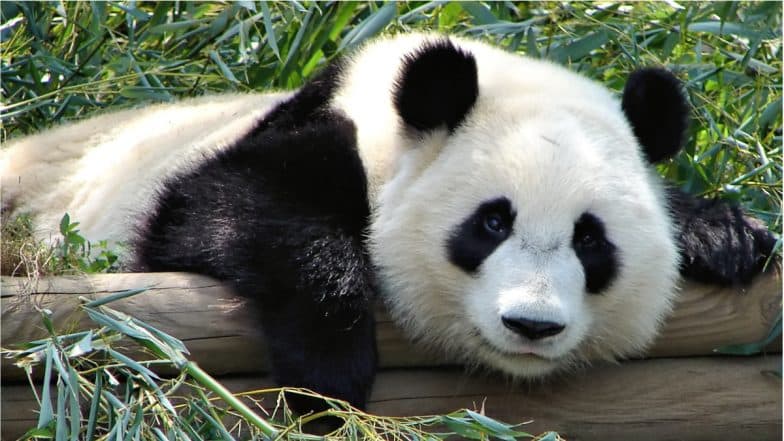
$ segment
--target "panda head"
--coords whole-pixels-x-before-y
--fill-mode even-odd
[[[371,254],[379,270],[391,314],[417,340],[462,356],[464,362],[489,365],[517,377],[535,377],[591,359],[611,359],[638,351],[651,342],[661,321],[670,308],[677,277],[678,255],[666,204],[651,164],[678,152],[686,121],[686,106],[677,81],[667,72],[654,69],[638,71],[630,77],[620,103],[603,87],[550,63],[515,56],[474,42],[434,38],[404,56],[391,96],[405,148],[392,178],[381,189],[371,229]]]

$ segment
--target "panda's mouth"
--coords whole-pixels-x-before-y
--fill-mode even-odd
[[[527,347],[519,351],[511,351],[500,347],[483,335],[480,329],[474,327],[473,332],[474,336],[480,340],[480,346],[492,354],[504,357],[520,359],[531,359],[531,358],[550,362],[554,361],[554,359],[537,352],[534,348]]]
[[[490,342],[484,339],[484,343],[489,350],[492,352],[505,357],[520,358],[520,359],[531,358],[548,361],[552,361],[552,359],[547,357],[532,350],[528,349],[523,350],[519,351],[510,351],[502,349],[494,345]]]

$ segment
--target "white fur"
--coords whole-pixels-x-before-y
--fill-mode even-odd
[[[80,234],[92,241],[107,239],[120,242],[128,241],[139,214],[148,212],[161,177],[188,170],[211,154],[231,144],[248,131],[255,122],[288,94],[248,95],[209,96],[173,104],[163,104],[116,112],[61,127],[12,143],[0,156],[0,173],[2,184],[3,207],[12,206],[17,213],[30,213],[36,217],[37,233],[43,240],[56,237],[60,217],[67,212],[73,220],[80,221]]]
[[[463,124],[451,135],[442,129],[416,140],[406,137],[390,96],[404,57],[435,36],[411,34],[372,42],[352,55],[342,72],[342,85],[330,104],[355,122],[360,154],[367,171],[373,218],[368,240],[371,257],[379,269],[384,298],[395,320],[411,335],[469,363],[483,362],[516,376],[537,376],[582,360],[622,357],[649,345],[674,296],[678,256],[658,178],[647,166],[616,98],[603,87],[554,64],[513,55],[477,42],[452,38],[456,44],[474,55],[478,65],[479,97]],[[4,203],[39,216],[38,225],[56,226],[58,217],[68,210],[89,239],[127,240],[137,215],[148,210],[160,177],[187,170],[202,158],[238,139],[285,95],[229,95],[119,112],[57,129],[17,142],[0,157]],[[445,242],[455,227],[482,202],[504,196],[510,200],[517,212],[512,235],[483,262],[476,276],[468,275],[447,260]],[[575,221],[587,210],[603,221],[609,240],[617,246],[621,265],[617,276],[605,293],[586,295],[583,269],[570,244]],[[501,324],[502,313],[566,324],[565,330],[556,336],[526,343]]]

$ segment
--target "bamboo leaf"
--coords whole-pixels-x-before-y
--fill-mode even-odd
[[[274,53],[278,60],[281,60],[281,55],[277,43],[277,37],[275,32],[269,7],[266,1],[261,1],[261,10],[263,18],[263,21],[266,32],[266,38],[267,42]]]
[[[707,21],[693,22],[688,24],[687,29],[692,32],[703,32],[720,35],[730,34],[752,39],[770,39],[775,38],[775,34],[771,30],[755,29],[741,23],[731,22]]]
[[[609,41],[609,35],[604,31],[598,31],[587,35],[564,45],[559,46],[552,49],[549,54],[549,58],[560,63],[566,63],[568,60],[574,62],[587,55],[592,51],[598,49]]]
[[[394,2],[387,2],[381,8],[376,11],[366,20],[362,22],[349,32],[338,47],[338,51],[359,45],[367,39],[375,35],[379,32],[394,19],[397,9],[397,4]]]
[[[39,415],[37,426],[38,430],[45,427],[54,419],[54,413],[51,401],[51,389],[54,348],[52,345],[48,345],[46,349],[46,360],[44,368],[44,377],[41,395],[41,399]]]
[[[470,1],[465,1],[459,3],[464,10],[473,17],[473,21],[475,25],[483,25],[494,24],[498,22],[498,20],[489,9],[489,8],[480,2]]]
[[[88,413],[87,428],[85,434],[85,440],[92,441],[97,423],[97,419],[98,411],[101,400],[101,395],[103,391],[103,368],[99,368],[95,374],[95,379],[89,414]]]
[[[95,300],[90,300],[84,297],[78,298],[84,303],[84,307],[89,308],[96,308],[115,301],[137,295],[146,291],[151,287],[146,287],[142,288],[128,290],[109,295]]]
[[[220,56],[216,51],[213,50],[208,53],[210,57],[218,66],[224,77],[234,83],[239,83],[239,82],[232,72],[230,68],[225,64],[223,60]]]

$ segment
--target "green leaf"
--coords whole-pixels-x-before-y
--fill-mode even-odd
[[[401,23],[406,23],[418,21],[424,17],[424,13],[432,10],[438,7],[449,3],[449,0],[438,0],[427,2],[398,17],[398,21]]]
[[[146,291],[151,288],[147,287],[142,288],[133,289],[120,292],[116,293],[97,299],[88,301],[88,299],[84,297],[80,297],[80,301],[81,300],[85,301],[84,307],[89,308],[94,308],[125,298],[137,295]]]
[[[220,433],[222,439],[226,441],[234,441],[235,439],[231,435],[226,428],[219,419],[215,418],[196,401],[192,401],[190,404],[191,408],[196,410],[201,416],[207,420],[212,428],[216,430]],[[205,395],[201,389],[196,390],[203,396]],[[205,400],[205,404],[208,406],[210,405],[209,401]]]
[[[467,409],[465,411],[468,416],[485,428],[492,431],[494,436],[511,438],[518,437],[531,437],[531,435],[527,433],[514,430],[513,426],[505,424],[486,416]]]
[[[266,38],[267,42],[274,53],[278,60],[281,60],[281,55],[277,43],[277,37],[274,28],[270,11],[268,5],[266,1],[263,1],[260,3],[261,7],[261,12],[263,16],[263,21],[266,32]]]
[[[54,352],[54,348],[51,344],[46,347],[46,360],[44,370],[44,377],[42,390],[39,416],[36,428],[41,429],[49,425],[49,424],[54,418],[54,413],[51,401],[51,387],[52,373]]]
[[[304,35],[310,21],[315,8],[314,4],[306,14],[301,25],[298,30],[292,43],[287,52],[287,56],[282,68],[280,70],[280,74],[281,80],[285,81],[289,76],[291,68],[292,69],[296,55],[300,53],[299,49]]]
[[[113,6],[120,9],[124,11],[130,15],[135,19],[142,22],[146,22],[150,18],[147,14],[140,10],[135,7],[129,7],[124,5],[120,3],[112,3],[112,7]]]
[[[69,396],[65,393],[68,387],[62,382],[63,378],[62,375],[58,377],[57,386],[57,405],[55,439],[59,441],[61,440],[65,441],[67,432],[66,425],[66,414],[65,409]]]
[[[63,217],[61,219],[59,227],[60,231],[60,233],[64,236],[66,236],[69,231],[70,217],[68,213],[65,213]]]
[[[474,423],[465,420],[451,416],[445,416],[441,421],[452,431],[462,437],[470,439],[484,439],[485,437],[482,431],[477,428]]]
[[[161,91],[151,86],[127,86],[120,89],[120,95],[127,98],[131,98],[143,100],[158,101],[171,101],[173,97],[164,91]]]
[[[592,51],[597,49],[609,41],[609,34],[605,31],[598,31],[587,35],[571,42],[565,45],[559,46],[552,49],[549,54],[549,58],[560,63],[565,63],[569,61],[574,62],[587,55]]]
[[[34,428],[27,431],[20,439],[26,440],[39,438],[48,439],[54,439],[54,433],[52,433],[51,428],[48,426],[41,428]]]
[[[487,6],[480,2],[471,1],[459,2],[459,3],[463,10],[473,17],[473,23],[476,25],[483,25],[494,24],[499,21],[492,13]]]
[[[706,21],[696,22],[688,24],[687,29],[692,32],[704,32],[718,35],[731,34],[752,39],[770,39],[775,38],[775,34],[771,30],[755,29],[741,23],[732,22]]]
[[[153,433],[156,437],[158,441],[169,441],[169,438],[157,427],[153,427],[152,430]]]
[[[88,441],[92,441],[94,432],[97,425],[97,419],[98,411],[101,400],[100,400],[103,388],[103,368],[99,367],[95,374],[95,379],[93,393],[91,400],[90,410],[88,415],[87,426],[84,439]]]
[[[778,99],[768,104],[760,116],[758,122],[758,127],[762,129],[766,129],[769,127],[775,127],[775,124],[781,124],[782,104],[782,99],[780,96]]]
[[[387,2],[366,20],[360,23],[348,33],[341,43],[338,48],[338,52],[346,48],[357,46],[369,38],[375,35],[379,32],[394,19],[397,11],[397,4],[394,2]]]
[[[225,78],[234,83],[239,83],[239,82],[230,69],[224,62],[220,56],[214,49],[209,52],[210,59],[212,59],[218,66]]]
[[[540,58],[540,53],[536,45],[536,34],[533,27],[529,27],[526,33],[526,55],[535,58]]]
[[[144,415],[144,409],[141,404],[137,404],[133,409],[133,414],[135,415],[134,420],[131,425],[128,429],[124,440],[131,441],[139,438],[140,433]],[[129,410],[128,413],[132,413]]]
[[[69,366],[69,370],[68,374],[70,377],[70,383],[77,389],[68,389],[71,393],[69,397],[70,441],[78,441],[79,437],[81,420],[81,410],[79,404],[78,380],[76,371],[73,367]]]
[[[69,232],[66,237],[66,239],[70,244],[75,245],[84,245],[86,241],[85,238],[76,232]]]
[[[249,0],[237,0],[237,4],[243,8],[247,9],[253,12],[256,12],[256,8],[254,2]]]
[[[71,358],[78,357],[93,351],[92,341],[92,331],[88,331],[79,341],[72,346],[68,352],[68,357]]]
[[[149,28],[146,30],[151,34],[163,34],[168,32],[172,32],[179,31],[200,25],[208,21],[205,19],[200,19],[198,20],[185,20],[157,25]]]

